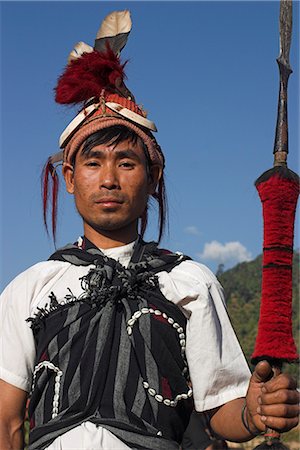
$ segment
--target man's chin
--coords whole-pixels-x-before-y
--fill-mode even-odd
[[[91,228],[96,232],[100,234],[104,234],[104,235],[111,232],[115,232],[124,230],[132,227],[132,229],[136,229],[137,220],[131,221],[124,221],[108,220],[104,220],[96,223],[92,222],[84,222]]]

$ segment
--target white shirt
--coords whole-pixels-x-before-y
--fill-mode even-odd
[[[219,406],[233,399],[245,396],[249,384],[250,371],[231,325],[225,306],[222,288],[216,278],[207,267],[199,263],[188,260],[173,268],[169,273],[164,271],[157,274],[161,291],[166,298],[179,306],[187,317],[186,344],[186,353],[193,389],[195,407],[197,411],[205,411]],[[0,378],[9,383],[28,392],[30,391],[35,357],[35,347],[31,329],[25,319],[34,315],[38,307],[42,307],[49,302],[49,295],[53,290],[58,301],[63,301],[69,287],[75,296],[79,296],[82,291],[79,278],[85,275],[93,266],[76,266],[66,262],[56,261],[46,261],[38,263],[16,277],[6,288],[0,298],[0,317],[2,325],[0,331]],[[72,449],[67,444],[57,447],[57,443],[70,435],[74,436],[75,449],[84,449],[95,448],[90,446],[79,447],[76,435],[76,428],[78,433],[98,434],[97,449],[108,449],[107,444],[101,444],[103,437],[117,439],[107,430],[86,422],[57,439],[48,449]],[[120,247],[102,250],[106,255],[117,260],[126,267],[132,255],[134,243]],[[122,443],[117,448],[115,440],[110,449],[129,448]]]

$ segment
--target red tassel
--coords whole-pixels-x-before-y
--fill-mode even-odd
[[[292,362],[298,360],[298,356],[292,333],[292,270],[293,248],[294,224],[296,207],[299,194],[299,179],[280,176],[279,172],[275,170],[272,176],[260,182],[256,186],[263,206],[264,232],[263,270],[261,303],[257,337],[254,352],[252,356],[252,362],[256,364],[260,360],[266,357],[277,360]]]
[[[56,237],[57,211],[58,196],[59,186],[59,180],[54,167],[49,157],[43,169],[42,176],[42,190],[43,212],[43,221],[48,235],[49,233],[47,218],[49,199],[49,185],[51,179],[52,181],[52,195],[51,199],[52,207],[51,215],[52,229],[52,236],[55,243]]]

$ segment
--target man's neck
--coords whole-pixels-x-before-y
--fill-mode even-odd
[[[127,229],[104,231],[100,231],[96,230],[89,225],[84,222],[84,234],[88,240],[92,242],[95,246],[102,249],[106,249],[118,247],[128,244],[134,241],[138,238],[138,234],[137,229],[133,229],[131,228]]]

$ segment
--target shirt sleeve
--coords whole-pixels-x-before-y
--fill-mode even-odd
[[[33,369],[35,360],[35,345],[32,331],[26,319],[33,315],[33,307],[39,304],[42,298],[44,302],[48,301],[48,293],[50,288],[67,268],[69,264],[53,261],[39,263],[17,276],[6,288],[0,297],[0,378],[5,381],[29,393],[31,386]]]
[[[0,297],[0,315],[1,319],[0,342],[0,378],[5,381],[25,391],[29,392],[31,383],[32,361],[34,358],[34,344],[32,332],[26,320],[29,316],[30,298],[28,282],[27,277],[22,274],[9,284]]]
[[[228,316],[224,299],[223,290],[217,279],[207,267],[194,261],[185,261],[168,273],[163,271],[159,275],[160,289],[167,299],[181,307],[188,318],[186,334],[186,353],[193,389],[195,409],[200,412],[215,408],[232,400],[246,395],[249,382],[250,371]]]

